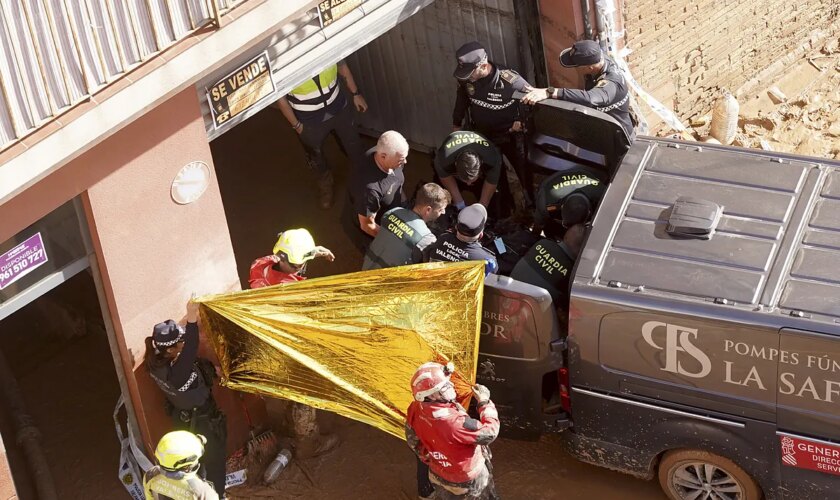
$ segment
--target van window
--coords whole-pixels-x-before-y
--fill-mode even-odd
[[[534,360],[538,359],[540,351],[539,339],[533,306],[529,304],[527,296],[511,297],[501,294],[493,288],[486,287],[482,315],[480,334],[480,353],[511,358]]]

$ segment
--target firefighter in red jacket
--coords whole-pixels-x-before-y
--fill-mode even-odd
[[[317,257],[324,257],[330,262],[334,261],[334,254],[328,249],[321,246],[316,246],[313,237],[306,229],[292,229],[281,233],[273,249],[274,254],[256,259],[250,267],[249,284],[251,289],[305,280],[305,267],[307,262]]]
[[[249,283],[251,289],[305,280],[305,268],[307,262],[317,257],[324,257],[330,262],[334,261],[334,254],[325,247],[315,245],[314,239],[306,229],[292,229],[281,233],[273,249],[274,254],[254,260],[250,268]],[[335,448],[341,442],[337,434],[321,434],[315,409],[300,403],[293,403],[291,410],[291,417],[294,428],[296,452],[300,457],[311,457],[323,454]]]
[[[500,425],[496,408],[490,398],[490,390],[479,384],[472,387],[477,403],[480,420],[473,419],[456,400],[456,395],[450,377],[453,370],[451,365],[444,366],[438,363],[430,362],[420,366],[412,378],[411,386],[415,401],[409,406],[406,421],[406,437],[409,445],[423,462],[429,466],[429,478],[436,486],[435,499],[497,499],[491,471],[489,445],[498,436]]]

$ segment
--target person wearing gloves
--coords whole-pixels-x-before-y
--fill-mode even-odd
[[[451,364],[446,366],[435,362],[427,362],[417,369],[410,382],[414,400],[410,405],[407,412],[405,431],[407,443],[422,462],[429,467],[428,477],[435,486],[435,499],[498,499],[492,475],[489,446],[499,435],[500,423],[496,407],[490,399],[490,389],[478,384],[472,387],[480,419],[473,419],[456,400],[456,394],[450,377],[454,369]]]
[[[558,172],[547,177],[541,184],[538,190],[536,198],[535,222],[534,231],[538,234],[543,230],[547,237],[560,240],[568,227],[581,223],[588,223],[594,214],[607,188],[600,178],[601,174],[593,169],[581,165],[572,169]]]
[[[225,466],[227,431],[226,417],[216,404],[212,392],[213,382],[217,375],[215,366],[208,360],[198,356],[199,344],[199,329],[198,324],[199,304],[191,300],[187,303],[187,323],[185,329],[170,319],[154,326],[152,336],[146,339],[146,364],[152,378],[163,392],[167,400],[166,411],[171,417],[175,428],[201,434],[206,437],[206,448],[202,462],[207,479],[212,483],[219,497],[223,497],[225,489]]]
[[[434,169],[443,186],[451,193],[453,205],[459,210],[466,207],[461,190],[471,192],[496,218],[508,214],[513,207],[513,201],[503,166],[501,154],[495,145],[479,133],[468,131],[455,131],[448,136],[437,150],[434,160]],[[498,188],[499,197],[495,197]]]
[[[311,234],[305,229],[292,229],[281,233],[273,249],[273,254],[255,260],[251,265],[249,277],[249,285],[251,289],[305,280],[305,268],[307,262],[318,257],[326,258],[330,262],[334,261],[334,254],[328,249],[321,246],[316,246]]]
[[[251,265],[249,283],[251,289],[281,284],[298,282],[307,279],[304,275],[307,262],[318,257],[326,258],[330,262],[334,261],[334,255],[328,248],[315,245],[314,239],[306,229],[291,229],[280,234],[271,255],[257,259]],[[295,445],[298,456],[313,457],[329,452],[340,444],[340,437],[335,434],[321,434],[315,409],[304,404],[294,403],[291,409],[291,417],[296,439]]]

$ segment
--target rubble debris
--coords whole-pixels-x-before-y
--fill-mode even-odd
[[[690,129],[702,142],[732,144],[744,147],[827,158],[840,158],[840,79],[840,40],[834,39],[825,44],[822,48],[816,47],[809,53],[800,55],[799,63],[788,64],[787,73],[780,74],[750,95],[739,95],[739,100],[745,104],[738,109],[743,115],[738,118],[736,113],[736,126],[729,134],[712,113],[711,122],[703,120],[706,116],[693,117],[689,122]],[[817,60],[824,68],[819,74],[811,69],[812,60]],[[836,71],[829,71],[833,67]]]
[[[701,127],[707,125],[710,120],[710,115],[704,115],[698,117],[692,118],[689,123],[691,127]]]
[[[768,89],[767,93],[771,100],[775,104],[779,104],[787,101],[787,97],[778,87],[774,85]]]
[[[738,129],[738,122],[739,106],[738,102],[731,93],[724,91],[723,95],[720,97],[715,105],[710,126],[710,135],[715,138],[723,144],[732,144]]]

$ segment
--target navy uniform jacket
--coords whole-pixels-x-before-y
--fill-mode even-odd
[[[453,112],[453,126],[462,127],[467,110],[469,110],[474,130],[488,137],[491,141],[495,142],[501,137],[507,135],[514,122],[521,119],[520,106],[520,101],[513,98],[513,92],[518,91],[524,91],[525,87],[530,85],[524,78],[515,71],[496,64],[492,63],[493,69],[489,75],[474,82],[459,80],[455,106]]]
[[[623,127],[631,141],[635,138],[634,126],[630,116],[628,88],[624,78],[614,60],[604,55],[605,66],[598,75],[586,75],[585,90],[562,88],[557,89],[557,99],[584,105],[591,107],[608,114],[617,120]]]

